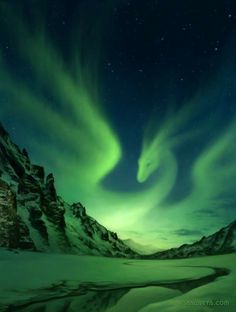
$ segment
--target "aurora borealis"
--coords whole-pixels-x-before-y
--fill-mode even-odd
[[[58,193],[70,202],[81,201],[86,207],[88,213],[111,230],[117,231],[121,238],[131,238],[141,243],[154,245],[158,248],[166,248],[193,241],[211,233],[235,219],[236,199],[235,189],[236,173],[236,36],[236,4],[232,1],[186,1],[182,0],[162,1],[83,0],[79,1],[25,1],[0,1],[0,118],[17,144],[27,149],[33,161],[45,167],[48,172],[54,172]]]

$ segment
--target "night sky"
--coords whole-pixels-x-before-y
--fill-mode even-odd
[[[236,2],[232,0],[207,0],[203,1],[169,0],[98,1],[92,0],[5,1],[0,0],[0,119],[18,146],[27,148],[33,162],[44,166],[47,172],[54,172],[58,193],[68,202],[81,201],[86,207],[88,213],[110,229],[118,232],[122,238],[131,238],[139,242],[165,248],[194,241],[217,230],[235,219],[236,199],[235,184],[236,176]]]

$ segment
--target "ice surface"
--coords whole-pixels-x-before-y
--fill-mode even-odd
[[[11,304],[19,304],[38,301],[38,305],[26,307],[21,311],[33,311],[38,306],[47,305],[47,311],[57,311],[57,307],[65,304],[64,295],[70,306],[69,311],[78,311],[78,306],[85,307],[79,311],[94,311],[88,306],[88,302],[96,301],[98,305],[97,311],[117,312],[124,311],[125,306],[129,307],[128,312],[137,311],[143,312],[164,311],[212,311],[212,306],[207,306],[207,302],[215,304],[217,300],[230,302],[226,305],[218,307],[221,311],[235,311],[236,303],[236,292],[235,288],[236,274],[236,254],[176,260],[133,260],[86,256],[51,254],[24,252],[16,253],[0,249],[0,305],[2,309]],[[227,268],[232,272],[227,276],[217,278],[214,282],[203,285],[184,294],[177,289],[164,288],[166,284],[180,281],[197,279],[213,273],[211,267]],[[90,290],[85,294],[80,285],[84,285]],[[70,300],[66,296],[70,297],[72,293],[74,297]],[[49,298],[48,302],[43,302],[45,298]]]

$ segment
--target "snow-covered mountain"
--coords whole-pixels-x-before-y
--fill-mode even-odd
[[[177,248],[173,248],[164,251],[158,252],[146,257],[153,259],[172,259],[192,257],[211,255],[224,254],[234,252],[236,252],[236,220],[227,226],[222,228],[215,233],[207,237],[203,236],[200,240],[192,244],[185,244]]]
[[[133,257],[137,254],[131,250],[123,241],[118,238],[117,234],[108,230],[92,218],[87,215],[85,209],[81,203],[77,203],[70,205],[65,202],[62,198],[58,196],[54,184],[54,178],[52,173],[45,177],[44,167],[32,164],[25,149],[21,150],[11,140],[8,134],[0,123],[0,247],[4,247],[35,250],[49,252],[63,252],[81,254],[87,254],[122,257]]]
[[[131,239],[123,239],[124,243],[130,247],[130,248],[136,252],[141,255],[148,255],[152,253],[154,253],[160,250],[154,246],[150,245],[145,245],[137,242]]]

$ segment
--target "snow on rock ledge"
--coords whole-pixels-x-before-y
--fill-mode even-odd
[[[30,249],[47,252],[56,252],[123,257],[135,257],[138,255],[128,247],[123,241],[118,238],[117,234],[108,230],[86,214],[85,208],[79,203],[71,205],[67,204],[63,199],[59,197],[55,188],[53,174],[49,174],[45,180],[45,175],[43,167],[37,165],[31,164],[27,151],[23,148],[22,152],[11,140],[9,136],[0,123],[0,246],[9,248]]]

